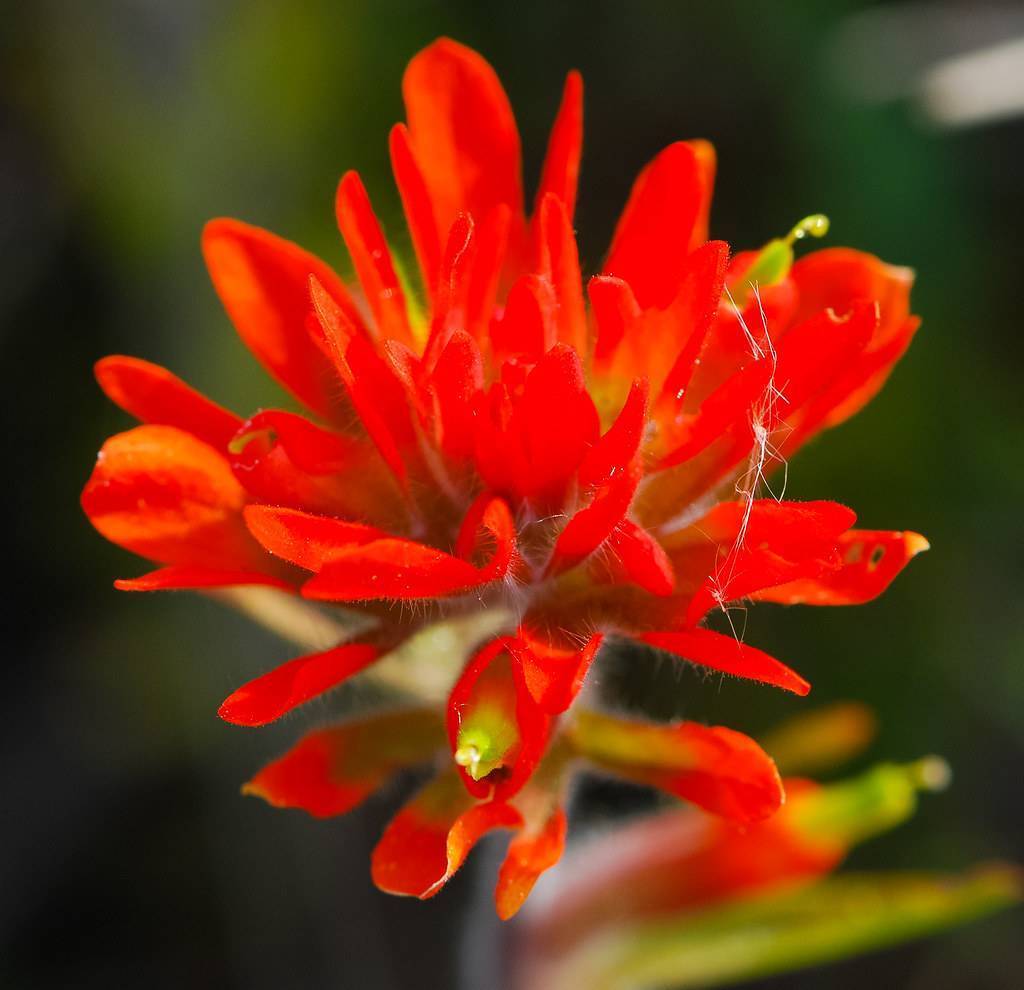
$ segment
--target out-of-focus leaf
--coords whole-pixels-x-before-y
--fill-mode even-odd
[[[869,707],[856,702],[838,702],[791,718],[765,735],[760,741],[783,775],[814,776],[834,769],[859,755],[874,739],[877,729],[877,720]]]
[[[835,869],[853,846],[900,825],[915,812],[918,790],[939,785],[946,765],[934,757],[907,764],[880,764],[855,778],[822,786],[803,780],[789,780],[786,803],[776,814],[759,823],[740,825],[688,809],[673,809],[644,817],[576,845],[541,897],[534,900],[526,914],[528,925],[526,938],[531,954],[555,958],[584,944],[597,944],[600,929],[611,933],[647,919],[680,917],[684,912],[699,913],[774,892],[810,885]]]
[[[996,864],[958,875],[903,873],[835,877],[794,893],[768,895],[698,914],[692,913],[620,927],[587,942],[549,968],[529,970],[523,987],[556,990],[585,987],[591,990],[680,990],[691,987],[715,987],[825,963],[921,937],[986,915],[1021,901],[1024,888],[1019,870]]]

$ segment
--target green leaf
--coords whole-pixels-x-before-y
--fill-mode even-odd
[[[552,964],[534,966],[529,984],[559,990],[586,986],[590,990],[661,990],[720,986],[830,962],[931,934],[981,917],[1021,901],[1023,890],[1021,873],[1010,866],[996,865],[976,869],[960,876],[908,873],[849,875],[833,878],[800,890],[763,896],[717,909],[626,925],[584,942],[579,948]]]

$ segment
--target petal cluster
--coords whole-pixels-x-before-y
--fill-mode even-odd
[[[414,57],[402,82],[408,120],[390,132],[392,166],[418,267],[410,278],[395,255],[356,172],[342,176],[334,207],[356,277],[354,286],[295,244],[238,220],[214,219],[203,232],[203,252],[216,290],[245,345],[305,411],[262,409],[246,419],[215,404],[163,368],[130,357],[108,357],[96,367],[101,388],[143,424],[106,441],[81,502],[102,535],[159,566],[117,586],[134,590],[261,585],[363,614],[366,633],[323,652],[294,658],[236,690],[220,707],[223,719],[246,727],[266,724],[344,682],[437,621],[496,607],[511,615],[507,629],[477,650],[453,685],[446,712],[392,711],[313,733],[246,786],[272,803],[330,816],[350,809],[394,774],[443,754],[446,767],[397,815],[373,855],[373,878],[385,890],[425,897],[439,890],[481,836],[497,828],[515,832],[497,887],[498,913],[514,914],[540,872],[556,863],[565,840],[564,783],[578,760],[655,787],[738,823],[762,820],[779,806],[783,793],[772,762],[751,739],[721,727],[644,725],[574,706],[598,651],[609,637],[629,637],[685,662],[805,695],[810,685],[780,660],[706,625],[709,616],[749,600],[822,605],[859,604],[878,596],[926,541],[915,533],[855,529],[855,513],[839,504],[755,497],[766,476],[816,434],[850,417],[877,392],[914,335],[909,272],[850,249],[821,250],[794,260],[793,242],[823,227],[815,217],[756,251],[736,253],[707,237],[716,158],[707,142],[678,142],[660,153],[637,177],[600,272],[583,278],[573,227],[582,142],[582,82],[569,74],[531,209],[525,209],[518,130],[507,98],[492,68],[477,54],[444,38]]]

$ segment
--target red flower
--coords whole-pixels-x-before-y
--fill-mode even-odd
[[[577,755],[742,823],[771,815],[783,796],[773,764],[750,739],[725,729],[645,726],[587,712],[567,714],[605,637],[631,637],[690,663],[805,694],[808,682],[768,654],[701,625],[709,613],[742,600],[849,605],[874,599],[926,542],[916,534],[854,529],[855,513],[837,504],[754,497],[765,474],[819,432],[851,416],[879,389],[918,326],[909,312],[910,273],[849,249],[822,250],[794,261],[792,242],[827,225],[815,216],[759,251],[733,255],[723,242],[707,240],[715,154],[706,142],[673,143],[643,170],[634,186],[601,272],[583,282],[572,225],[582,138],[582,82],[574,72],[567,79],[532,212],[524,215],[518,132],[506,97],[490,65],[467,48],[441,39],[412,59],[403,83],[408,119],[390,134],[394,172],[418,261],[423,300],[403,279],[357,174],[343,176],[336,199],[337,220],[359,280],[355,294],[325,263],[266,231],[232,220],[214,220],[203,233],[203,249],[215,287],[245,344],[312,415],[265,409],[243,422],[163,369],[130,357],[106,357],[96,369],[103,390],[144,424],[107,441],[81,499],[93,524],[108,539],[162,566],[118,585],[128,591],[261,584],[362,612],[369,630],[356,641],[291,661],[238,689],[222,705],[221,717],[240,725],[264,725],[352,676],[439,620],[492,608],[510,615],[508,627],[474,656],[452,688],[446,721],[421,711],[393,713],[315,733],[247,786],[272,802],[324,815],[345,812],[399,768],[422,762],[447,745],[450,766],[393,821],[373,856],[374,878],[383,889],[429,897],[455,871],[478,836],[497,827],[517,830],[499,880],[499,912],[513,914],[539,873],[557,861],[566,828],[560,804],[566,769]]]

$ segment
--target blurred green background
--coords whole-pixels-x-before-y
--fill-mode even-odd
[[[952,133],[931,124],[912,99],[865,100],[856,80],[902,79],[935,42],[936,23],[971,23],[977,5],[786,2],[509,4],[375,0],[41,0],[5,6],[0,38],[0,296],[6,441],[7,659],[3,666],[3,819],[0,849],[0,982],[9,987],[414,987],[491,987],[502,934],[490,914],[486,850],[429,906],[384,897],[369,885],[367,853],[399,797],[385,794],[346,819],[321,824],[239,797],[237,785],[308,725],[322,721],[339,699],[313,705],[276,727],[249,733],[218,722],[216,704],[238,684],[286,656],[290,648],[197,596],[119,596],[110,583],[143,567],[93,534],[76,501],[102,439],[128,424],[93,385],[90,363],[110,351],[137,354],[162,363],[240,412],[281,401],[232,332],[204,273],[197,238],[206,218],[233,214],[296,239],[348,271],[331,208],[340,172],[358,167],[395,241],[405,243],[387,162],[386,131],[402,114],[399,85],[406,59],[440,33],[477,47],[494,63],[512,98],[523,134],[528,189],[534,181],[567,68],[585,74],[587,131],[578,221],[584,263],[596,267],[636,170],[671,139],[708,136],[721,156],[712,232],[738,246],[757,246],[819,209],[833,220],[828,243],[857,246],[918,270],[914,301],[925,327],[884,393],[862,415],[804,451],[789,467],[789,496],[835,498],[857,508],[863,526],[919,529],[933,544],[880,602],[854,610],[753,609],[747,619],[750,640],[789,661],[816,685],[811,700],[864,699],[878,711],[883,730],[873,754],[900,759],[941,752],[955,770],[953,789],[928,799],[914,822],[856,854],[859,865],[960,868],[981,859],[1024,859],[1021,774],[1024,734],[1021,376],[1021,118]],[[1024,982],[1019,912],[922,944],[760,985],[775,987],[1019,988]],[[606,664],[603,677],[633,702],[757,733],[809,702],[660,665],[643,656]],[[612,812],[630,797],[596,784],[580,796],[581,820]],[[923,48],[898,44],[880,13],[897,15]]]

